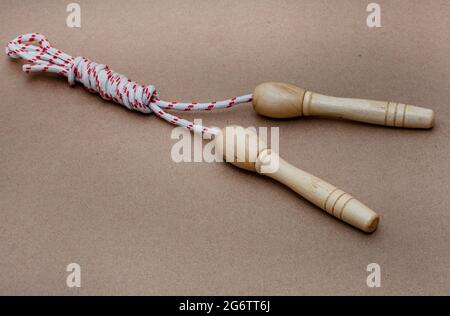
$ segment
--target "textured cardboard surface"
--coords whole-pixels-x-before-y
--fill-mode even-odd
[[[170,157],[172,126],[153,116],[139,115],[84,91],[80,86],[69,88],[64,78],[50,75],[24,75],[19,64],[4,56],[0,59],[0,143],[1,147],[0,234],[0,294],[85,294],[288,295],[321,294],[329,295],[450,294],[449,177],[450,5],[448,1],[381,1],[383,28],[371,29],[366,26],[366,1],[81,1],[82,27],[76,30],[66,27],[65,1],[4,1],[0,2],[0,39],[3,44],[25,32],[42,32],[54,46],[73,55],[83,55],[105,64],[141,83],[156,85],[164,100],[201,101],[249,93],[263,81],[284,81],[329,95],[396,101],[433,108],[438,118],[432,131],[394,129],[343,121],[311,118],[281,121],[267,120],[256,115],[248,103],[230,110],[184,114],[185,118],[202,118],[207,125],[280,126],[280,154],[290,162],[347,191],[381,214],[379,230],[368,236],[331,217],[286,188],[260,176],[221,163],[173,163]],[[82,270],[82,288],[70,289],[65,285],[67,263],[78,262]],[[371,289],[366,286],[366,266],[373,261],[382,266],[382,288]]]

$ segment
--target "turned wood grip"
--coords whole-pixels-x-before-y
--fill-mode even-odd
[[[305,198],[331,215],[365,232],[373,232],[377,227],[379,220],[379,215],[347,193],[339,189],[325,181],[306,172],[290,164],[281,158],[276,158],[279,159],[279,169],[272,173],[260,173],[278,181],[284,184]],[[259,154],[256,163],[256,170],[259,174],[263,164],[269,164],[275,153],[271,153],[270,149],[266,149]]]
[[[240,168],[256,172],[263,175],[270,177],[284,184],[299,194],[331,215],[365,232],[369,233],[376,230],[379,220],[379,215],[347,193],[339,189],[323,180],[308,173],[290,164],[271,151],[263,141],[261,141],[253,131],[236,126],[231,126],[223,129],[220,134],[216,136],[216,150],[223,156],[226,161]]]
[[[253,96],[253,106],[256,112],[261,115],[274,118],[289,118],[301,116],[324,116],[341,118],[374,124],[397,127],[412,128],[432,128],[434,124],[434,111],[430,109],[401,103],[336,97],[328,96],[306,90],[289,84],[269,82],[258,85],[255,89]]]

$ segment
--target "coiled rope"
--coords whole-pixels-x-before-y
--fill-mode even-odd
[[[252,94],[245,95],[225,100],[202,103],[189,103],[169,102],[161,100],[158,93],[153,85],[144,86],[130,80],[125,76],[114,71],[104,64],[98,64],[84,57],[73,57],[51,46],[46,37],[39,33],[22,34],[9,42],[5,50],[9,57],[17,59],[22,58],[31,64],[23,64],[23,72],[53,72],[67,77],[69,84],[73,85],[77,82],[81,83],[90,93],[99,93],[103,99],[112,100],[123,105],[129,109],[146,113],[154,113],[159,117],[173,124],[187,128],[192,131],[202,133],[217,134],[219,129],[205,127],[171,114],[163,110],[191,111],[208,110],[230,108],[237,104],[251,102]]]

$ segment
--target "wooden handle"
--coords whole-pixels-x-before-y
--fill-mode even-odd
[[[379,215],[369,208],[348,194],[323,180],[312,175],[290,164],[282,159],[275,153],[268,149],[265,143],[258,138],[256,134],[251,130],[236,126],[231,126],[223,129],[221,133],[216,136],[216,150],[223,156],[226,161],[238,167],[259,173],[272,178],[284,184],[311,202],[335,217],[351,225],[369,233],[376,230],[379,220]]]
[[[303,89],[289,84],[281,83],[264,83],[256,86],[253,96],[253,106],[256,112],[261,115],[274,118],[289,118],[301,116],[310,116],[315,115],[341,118],[374,124],[397,127],[414,128],[432,128],[434,124],[434,111],[426,108],[400,103],[359,99],[343,98],[328,96],[309,91]]]
[[[377,227],[379,220],[379,215],[347,193],[339,189],[325,181],[306,172],[290,164],[279,157],[279,165],[278,170],[272,173],[261,173],[260,170],[265,164],[269,164],[276,154],[272,153],[270,149],[266,149],[259,154],[256,163],[256,171],[262,174],[272,178],[284,184],[305,198],[331,215],[365,232],[373,232]]]

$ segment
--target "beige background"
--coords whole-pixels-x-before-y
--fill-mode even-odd
[[[0,139],[1,145],[0,294],[60,294],[273,295],[338,294],[349,295],[450,294],[450,192],[449,187],[450,1],[378,1],[382,8],[382,28],[371,29],[366,26],[366,1],[81,1],[82,29],[65,27],[67,1],[0,1],[0,40],[4,44],[21,33],[42,32],[54,46],[75,56],[84,55],[107,65],[139,82],[156,84],[164,100],[203,101],[250,93],[257,84],[266,81],[290,82],[325,94],[395,101],[432,107],[437,113],[436,127],[432,131],[394,129],[343,121],[312,118],[272,122],[256,115],[248,103],[230,110],[185,114],[188,119],[202,118],[207,125],[280,126],[280,154],[292,163],[344,189],[380,213],[382,218],[378,231],[368,236],[329,216],[285,188],[268,179],[223,164],[191,163],[175,164],[170,158],[172,126],[153,116],[139,115],[84,91],[80,86],[70,89],[63,77],[22,73],[20,63],[3,56],[0,60]],[[82,269],[82,289],[68,289],[65,284],[67,263],[78,262]],[[366,266],[373,261],[382,267],[382,288],[370,290],[366,285]]]

